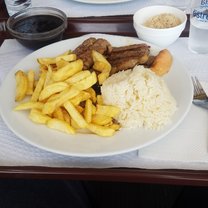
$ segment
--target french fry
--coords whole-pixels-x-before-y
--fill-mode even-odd
[[[104,71],[99,74],[98,75],[98,81],[99,85],[102,85],[105,80],[109,77],[110,73],[111,72],[105,71]]]
[[[15,100],[16,102],[20,101],[24,99],[26,95],[28,87],[28,80],[27,76],[22,70],[18,70],[15,74],[16,86],[16,91]]]
[[[69,52],[62,54],[56,57],[50,58],[38,58],[37,60],[39,64],[49,66],[47,65],[56,64],[58,61],[63,60],[68,62],[76,60],[77,56],[76,58],[76,54],[69,54]]]
[[[75,129],[71,126],[70,125],[70,124],[65,121],[54,118],[49,120],[48,120],[46,124],[49,128],[53,129],[69,134],[75,134]]]
[[[63,92],[59,92],[61,93],[54,94],[50,96],[47,100],[47,102],[55,100],[59,98]]]
[[[117,131],[122,127],[118,124],[114,123],[110,125],[109,126],[109,127],[115,130],[116,131]]]
[[[96,106],[92,104],[92,114],[93,116],[96,112]]]
[[[62,107],[59,107],[55,109],[52,115],[54,116],[52,117],[60,120],[66,120],[64,118],[64,114],[61,108]]]
[[[105,80],[109,77],[111,69],[111,65],[110,64],[104,56],[98,52],[94,50],[92,52],[93,61],[94,61],[93,69],[94,69],[99,72],[100,72],[102,73],[98,74],[98,82],[101,86]]]
[[[60,59],[62,60],[60,60],[56,62],[57,70],[60,68],[61,68],[67,65],[69,63],[67,61]]]
[[[91,75],[89,74],[91,74],[89,70],[83,70],[85,71],[81,71],[75,74],[66,80],[64,81],[70,84],[76,83],[77,82],[81,80],[86,78],[87,77]]]
[[[106,71],[106,63],[102,62],[94,62],[93,69],[94,69],[99,72],[108,71],[107,69]]]
[[[102,105],[103,105],[103,100],[102,95],[97,95],[97,104]]]
[[[97,77],[95,72],[93,72],[89,75],[91,76],[86,77],[86,78],[79,81],[73,84],[73,86],[74,86],[80,90],[85,90],[89,88],[94,85],[97,81]]]
[[[70,100],[71,103],[76,106],[80,104],[81,102],[86,100],[90,98],[91,96],[88,92],[82,91],[78,94],[78,95],[71,99]]]
[[[56,63],[61,60],[63,60],[69,62],[75,61],[77,59],[77,55],[73,53],[69,54],[67,54],[61,55],[57,57],[56,58]]]
[[[48,69],[46,73],[46,76],[44,84],[44,88],[48,85],[53,83],[52,76],[52,74],[53,70],[51,66],[49,64]]]
[[[99,104],[95,107],[97,107],[96,114],[106,115],[107,116],[115,118],[118,114],[119,114],[120,110],[119,108],[115,106],[105,105],[99,105]]]
[[[49,114],[53,113],[56,108],[60,106],[68,100],[74,97],[79,94],[80,91],[76,88],[72,86],[65,89],[65,90],[61,92],[57,98],[51,101],[46,102],[43,107],[43,110],[42,110],[44,114]]]
[[[27,94],[31,96],[29,101],[21,103],[14,108],[15,111],[26,110],[30,110],[29,119],[36,123],[43,124],[50,128],[70,134],[75,134],[77,129],[86,133],[90,131],[95,134],[105,137],[114,135],[115,131],[119,130],[120,125],[115,122],[115,118],[121,110],[114,106],[104,105],[103,100],[101,95],[97,95],[92,86],[98,82],[100,85],[109,77],[111,66],[105,57],[96,51],[92,51],[92,54],[94,63],[93,67],[97,72],[92,72],[89,70],[83,70],[83,60],[77,59],[77,55],[68,51],[56,57],[48,58],[38,58],[40,76],[35,80],[35,72],[31,69],[27,75],[20,70],[16,74],[16,93],[17,101],[22,100]]]
[[[83,117],[73,105],[70,101],[68,101],[64,103],[64,106],[65,108],[68,112],[73,120],[77,123],[80,128],[85,128],[87,127],[87,123]]]
[[[38,57],[37,62],[41,65],[47,66],[51,64],[55,64],[56,63],[56,59],[54,58],[39,58]]]
[[[32,109],[30,112],[29,117],[33,122],[41,124],[46,124],[49,119],[50,121],[51,117],[47,115],[45,115],[39,110],[37,109]]]
[[[47,85],[41,92],[39,96],[39,100],[41,101],[51,96],[52,95],[62,91],[66,89],[67,87],[68,89],[68,84],[64,82],[55,82],[55,83]]]
[[[31,109],[35,109],[33,108],[37,109],[42,110],[42,109],[44,105],[43,103],[39,102],[28,101],[28,102],[21,103],[14,108],[15,111],[26,110]]]
[[[45,71],[45,73],[48,69],[48,66],[46,65],[40,65],[40,70],[38,71],[42,72]]]
[[[91,100],[94,102],[92,103],[96,103],[97,98],[96,100],[96,94],[95,90],[91,87],[85,90],[85,91],[89,93],[90,93],[91,96]]]
[[[106,125],[110,123],[111,121],[112,123],[112,117],[111,117],[104,115],[98,114],[96,114],[92,116],[92,123],[99,125]]]
[[[61,108],[63,113],[64,120],[68,123],[71,124],[71,118],[69,114],[66,110],[65,108]]]
[[[101,72],[105,71],[106,73],[106,71],[109,72],[111,71],[111,66],[110,64],[104,56],[98,52],[94,50],[92,50],[92,56],[94,63],[93,68],[98,71]]]
[[[93,109],[92,104],[92,100],[88,99],[87,99],[85,103],[84,116],[85,119],[87,123],[90,123],[92,120],[92,107]]]
[[[80,129],[80,127],[77,123],[77,122],[72,119],[71,120],[71,126],[76,129]]]
[[[29,70],[27,74],[28,81],[28,85],[26,94],[28,95],[32,95],[34,88],[35,74],[34,70]]]
[[[38,101],[39,97],[40,94],[44,85],[44,84],[46,77],[46,72],[42,72],[39,79],[34,91],[31,98],[31,101]]]
[[[84,109],[82,106],[78,105],[74,107],[79,111],[77,112],[81,113],[85,110]]]
[[[88,124],[87,128],[92,132],[100,136],[106,137],[113,136],[115,132],[115,130],[111,128],[95,124],[89,123],[91,124]]]
[[[61,68],[55,72],[53,72],[53,76],[52,77],[54,81],[63,81],[67,79],[72,76],[78,72],[82,70],[83,66],[83,61],[80,59],[77,60],[72,62],[70,62],[65,66]]]

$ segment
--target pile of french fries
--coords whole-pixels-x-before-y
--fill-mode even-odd
[[[38,124],[44,124],[48,127],[63,132],[70,134],[74,134],[81,129],[87,129],[91,132],[100,136],[112,136],[121,126],[116,122],[115,117],[119,114],[120,110],[117,106],[103,105],[102,95],[97,94],[92,87],[97,81],[100,85],[109,77],[111,66],[104,56],[96,51],[92,51],[93,63],[94,61],[93,70],[83,70],[83,61],[70,51],[65,52],[65,53],[55,57],[49,58],[40,58],[37,60],[39,64],[39,70],[37,71],[31,69],[27,71],[18,70],[15,74],[16,86],[16,90],[15,101],[19,103],[14,109],[15,111],[28,110],[29,112],[29,119]]]

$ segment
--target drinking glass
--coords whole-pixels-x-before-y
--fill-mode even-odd
[[[31,0],[5,0],[5,4],[7,9],[8,14],[11,16],[16,13],[23,9],[25,9],[31,7]]]

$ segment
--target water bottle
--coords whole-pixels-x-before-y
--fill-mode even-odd
[[[192,52],[200,54],[208,54],[208,0],[192,0],[190,14],[190,29],[188,45],[189,48]]]

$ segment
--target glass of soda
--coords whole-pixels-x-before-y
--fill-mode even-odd
[[[8,14],[11,16],[16,13],[24,9],[32,7],[31,6],[31,0],[5,0],[5,4],[7,9]]]
[[[190,31],[189,35],[188,46],[191,51],[195,53],[202,54],[208,54],[208,0],[192,0],[190,14]]]

